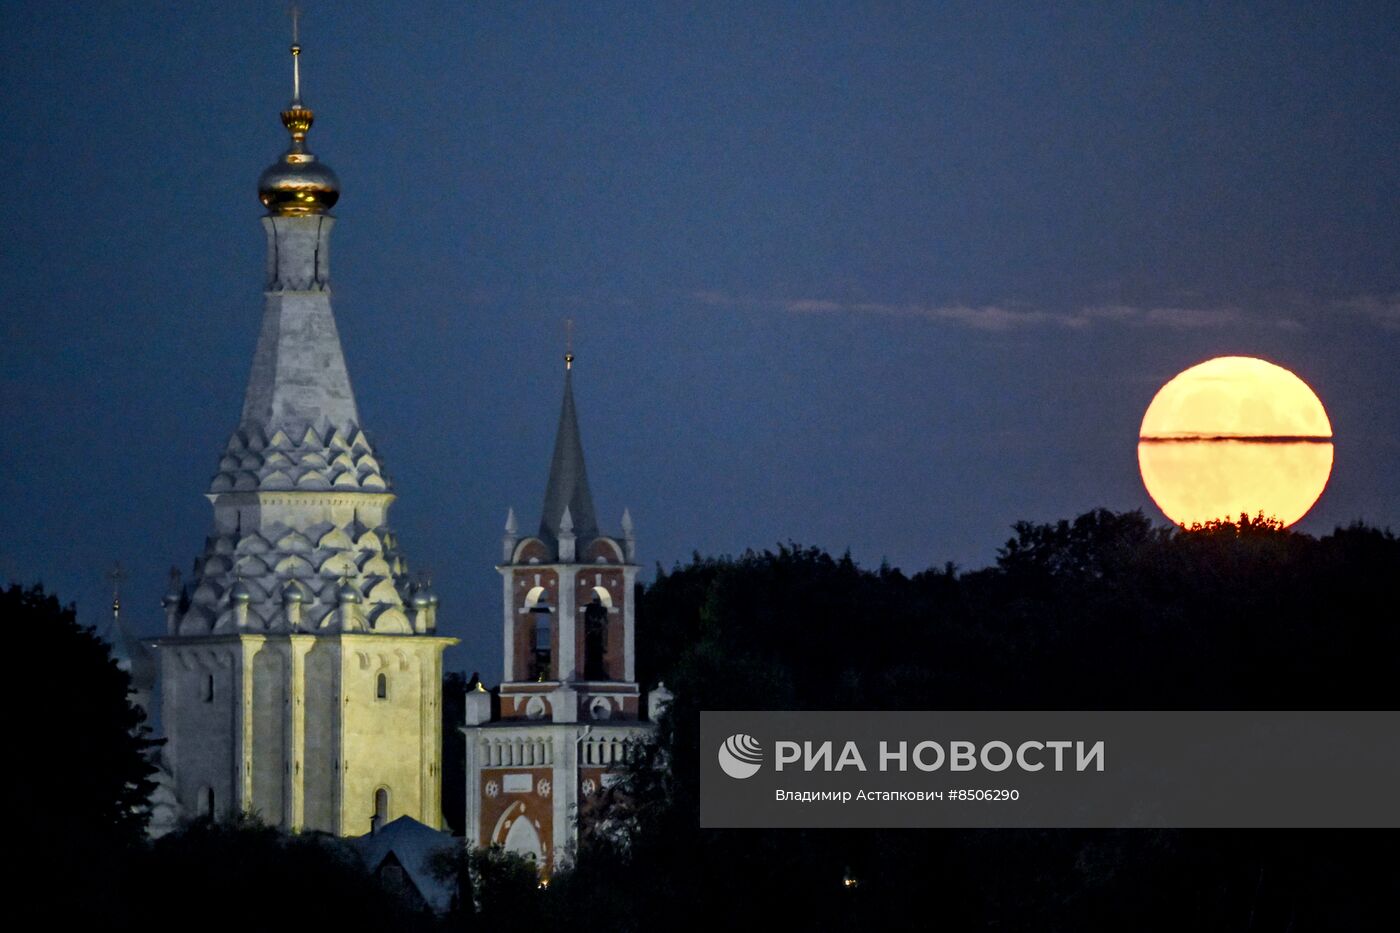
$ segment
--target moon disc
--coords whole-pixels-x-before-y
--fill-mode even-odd
[[[1251,357],[1219,357],[1185,370],[1160,389],[1144,416],[1137,450],[1143,482],[1157,506],[1174,522],[1186,525],[1261,513],[1289,526],[1302,518],[1319,498],[1330,476],[1334,455],[1331,424],[1319,399],[1301,379],[1282,367]]]

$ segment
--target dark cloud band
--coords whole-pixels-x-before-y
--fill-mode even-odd
[[[1139,436],[1140,443],[1164,444],[1221,441],[1230,441],[1248,443],[1276,444],[1307,443],[1330,444],[1334,439],[1330,436],[1300,435],[1249,435],[1223,434],[1218,435],[1154,436]]]

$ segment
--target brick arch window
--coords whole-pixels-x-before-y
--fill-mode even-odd
[[[530,634],[531,642],[531,679],[543,681],[550,679],[552,671],[552,617],[548,610],[536,610],[532,612],[533,626]]]
[[[608,644],[608,608],[611,602],[610,596],[606,601],[602,598],[608,594],[600,587],[595,587],[592,599],[584,611],[584,667],[585,679],[592,681],[600,681],[609,679],[607,668]]]
[[[543,586],[535,586],[527,593],[525,605],[532,623],[529,634],[531,659],[529,675],[530,679],[538,681],[550,680],[552,673],[552,646],[553,632],[552,611],[548,604],[548,594]]]

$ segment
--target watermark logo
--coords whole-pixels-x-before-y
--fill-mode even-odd
[[[763,749],[758,740],[747,734],[737,733],[728,737],[721,745],[718,754],[718,758],[721,769],[730,777],[736,779],[746,779],[757,773],[761,766],[763,758]]]

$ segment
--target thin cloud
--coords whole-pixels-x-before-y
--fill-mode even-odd
[[[1386,330],[1400,330],[1400,292],[1388,295],[1366,295],[1336,303],[1336,307],[1344,311],[1361,315]]]
[[[821,298],[768,299],[730,295],[716,290],[692,293],[691,299],[710,307],[777,312],[798,315],[852,314],[923,320],[986,332],[1001,333],[1031,329],[1052,328],[1082,330],[1101,325],[1134,325],[1189,330],[1227,326],[1244,320],[1244,315],[1234,307],[1140,307],[1125,305],[1092,306],[1070,311],[1059,311],[997,304],[981,305],[952,304],[948,305],[904,304],[873,302],[850,302]]]

